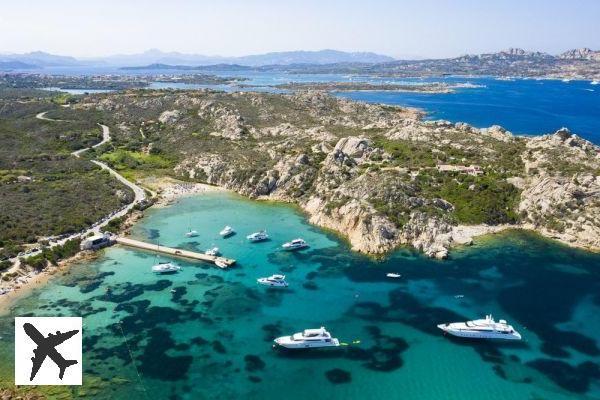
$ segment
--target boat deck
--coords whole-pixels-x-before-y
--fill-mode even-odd
[[[215,260],[221,260],[226,264],[225,268],[233,265],[236,261],[235,259],[231,259],[220,256],[213,256],[187,250],[173,248],[149,243],[129,238],[119,237],[115,240],[118,244],[144,250],[156,252],[172,256],[208,262],[215,264]]]

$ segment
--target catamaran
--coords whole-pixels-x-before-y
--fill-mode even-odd
[[[295,250],[304,248],[308,247],[308,245],[303,239],[299,238],[295,239],[291,241],[283,244],[282,247],[285,250]]]
[[[158,274],[172,274],[178,272],[182,268],[170,262],[159,262],[159,263],[153,266],[152,267],[152,272]]]
[[[502,319],[497,322],[496,323],[491,315],[486,315],[486,319],[481,319],[464,322],[458,322],[438,325],[438,328],[445,332],[454,336],[465,338],[487,339],[521,340],[521,336],[511,325],[507,324],[507,321]]]
[[[285,275],[280,275],[276,274],[268,277],[265,277],[257,279],[257,282],[262,285],[266,286],[275,287],[288,287],[288,283],[285,280]]]
[[[291,349],[317,348],[324,347],[336,347],[341,345],[337,338],[332,338],[331,334],[323,326],[319,329],[306,329],[302,332],[296,333],[290,336],[285,336],[277,338],[274,341],[276,345],[286,348]]]
[[[219,233],[220,236],[224,238],[225,238],[234,234],[235,233],[234,229],[230,226],[225,226]]]
[[[186,232],[185,236],[188,237],[196,237],[198,236],[198,232],[194,230],[190,230],[192,229],[188,230],[188,232]]]
[[[263,241],[268,239],[269,237],[265,229],[251,234],[246,237],[250,242],[258,242]]]

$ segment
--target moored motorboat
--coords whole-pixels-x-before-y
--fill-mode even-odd
[[[481,319],[464,322],[458,322],[438,325],[438,328],[447,333],[454,336],[463,338],[486,339],[521,340],[521,336],[511,325],[507,324],[506,320],[500,320],[496,322],[491,315],[486,315],[486,319]]]
[[[229,264],[228,264],[226,259],[221,257],[217,257],[214,261],[215,265],[223,269],[229,267]]]
[[[272,275],[269,277],[265,277],[257,279],[257,282],[262,285],[266,286],[275,287],[286,287],[289,285],[288,284],[285,280],[285,275],[281,275],[275,274],[276,275]]]
[[[265,229],[251,234],[246,237],[250,242],[258,242],[263,241],[268,239],[269,237]]]
[[[151,267],[152,268],[152,272],[158,274],[170,274],[178,272],[182,268],[170,262],[161,262]]]
[[[390,278],[400,278],[401,276],[401,274],[395,273],[387,273],[386,276]]]
[[[214,247],[205,251],[205,254],[211,256],[218,256],[220,253],[220,251],[218,247]]]
[[[303,239],[299,238],[295,239],[291,241],[283,244],[282,247],[285,250],[296,250],[308,247],[308,245]]]
[[[219,233],[220,236],[224,238],[228,237],[234,234],[235,233],[234,229],[230,226],[225,226]]]
[[[291,349],[322,348],[320,347],[336,347],[341,345],[337,338],[333,338],[329,332],[323,327],[316,329],[306,329],[302,332],[296,333],[290,336],[283,336],[275,339],[274,341],[276,345],[284,348]]]

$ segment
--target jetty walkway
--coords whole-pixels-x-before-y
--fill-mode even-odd
[[[115,241],[119,244],[144,250],[156,252],[173,256],[208,262],[215,264],[215,261],[220,260],[226,265],[225,269],[235,264],[236,260],[218,256],[213,256],[191,251],[163,246],[149,243],[129,238],[121,237],[117,237]]]

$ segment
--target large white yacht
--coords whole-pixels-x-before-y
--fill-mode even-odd
[[[277,338],[274,341],[277,345],[285,348],[292,349],[317,348],[324,347],[335,347],[340,346],[339,340],[336,338],[332,338],[330,333],[323,327],[319,329],[307,329],[302,332],[296,333],[290,336],[285,336]]]
[[[308,245],[303,239],[299,238],[295,239],[291,241],[283,244],[282,247],[285,250],[294,250],[301,249],[307,247],[308,247]]]
[[[267,240],[269,237],[265,229],[251,234],[246,237],[250,242],[257,242]]]
[[[230,226],[225,226],[218,234],[224,238],[228,237],[234,234],[235,233],[234,229]]]
[[[275,287],[286,287],[289,285],[288,284],[285,280],[285,275],[280,275],[276,274],[271,276],[257,279],[257,282],[262,285],[266,286]]]
[[[486,315],[486,319],[481,319],[464,322],[458,322],[438,325],[438,327],[445,332],[454,336],[466,338],[485,339],[521,340],[521,336],[512,326],[507,324],[507,321],[502,319],[497,322],[493,319],[492,315]]]
[[[159,262],[159,263],[153,266],[152,267],[152,272],[158,274],[170,274],[178,272],[181,268],[181,267],[169,262]]]

